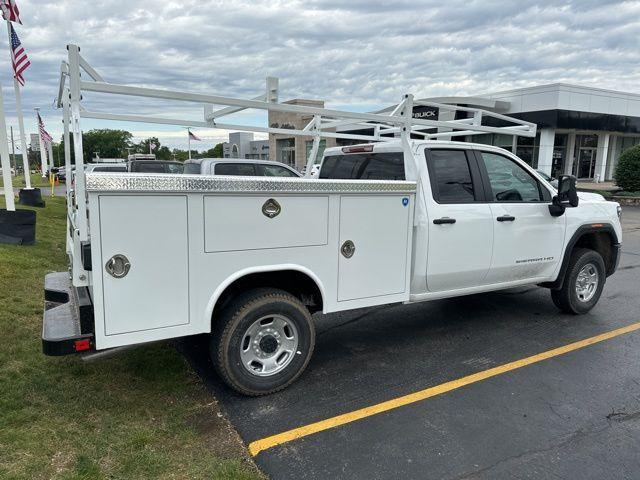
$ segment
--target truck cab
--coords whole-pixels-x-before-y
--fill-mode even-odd
[[[553,212],[553,201],[558,192],[541,175],[511,152],[489,145],[450,141],[411,141],[411,157],[407,158],[399,141],[326,149],[317,178],[332,179],[408,180],[417,182],[416,209],[413,236],[413,257],[410,301],[427,300],[527,284],[558,286],[566,269],[572,248],[577,244],[595,248],[604,261],[604,275],[613,273],[619,258],[621,231],[619,220],[620,206],[614,202],[607,202],[601,195],[578,193],[579,203],[576,208],[564,208],[559,216]]]

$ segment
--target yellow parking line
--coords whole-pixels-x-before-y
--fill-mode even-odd
[[[370,406],[270,436],[250,443],[248,448],[251,455],[255,456],[262,451],[310,435],[346,424],[436,396],[486,379],[573,351],[640,329],[640,322],[625,327],[601,334],[528,357],[470,375],[432,387],[413,393]]]

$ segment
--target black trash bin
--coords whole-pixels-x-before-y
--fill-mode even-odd
[[[36,223],[36,211],[20,209],[14,211],[9,211],[5,209],[0,209],[0,243],[22,245],[32,245],[35,243]]]
[[[39,207],[45,207],[45,203],[41,195],[41,188],[33,188],[29,189],[23,188],[19,190],[19,204],[23,205]]]

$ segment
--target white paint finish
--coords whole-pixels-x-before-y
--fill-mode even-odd
[[[564,241],[566,220],[565,216],[552,217],[549,212],[547,203],[494,203],[490,204],[494,233],[493,252],[491,265],[487,278],[487,284],[509,282],[551,276],[562,256]],[[499,222],[495,219],[503,215],[510,215],[516,218],[511,222]]]
[[[124,197],[123,192],[89,192],[93,264],[101,266],[95,268],[93,280],[96,324],[96,344],[98,349],[208,332],[211,327],[213,308],[218,295],[234,280],[252,272],[295,270],[309,276],[319,287],[323,296],[323,312],[327,313],[396,302],[421,301],[537,283],[555,279],[560,263],[560,258],[537,276],[516,280],[513,276],[537,275],[534,271],[511,272],[510,280],[490,282],[489,271],[494,244],[495,219],[489,204],[459,205],[437,205],[432,198],[423,150],[431,146],[480,149],[515,157],[496,147],[444,142],[410,142],[416,177],[409,180],[418,180],[417,194],[408,194],[410,201],[406,222],[404,246],[397,249],[377,242],[380,230],[386,235],[398,235],[397,215],[388,216],[393,211],[348,221],[348,225],[364,235],[374,248],[399,255],[390,265],[376,271],[367,260],[363,268],[355,268],[350,272],[353,283],[360,282],[377,296],[338,301],[338,278],[341,271],[339,248],[341,244],[340,210],[343,200],[352,205],[363,202],[354,212],[373,209],[381,202],[405,196],[400,193],[347,193],[343,191],[316,193],[276,193],[281,197],[327,198],[326,244],[237,251],[205,252],[205,197],[246,198],[266,196],[252,191],[214,194],[201,191],[185,192],[128,193],[128,201],[117,208],[125,215],[112,215],[109,233],[101,223],[97,197],[111,201]],[[106,237],[109,243],[120,241],[125,246],[142,244],[146,249],[171,251],[185,268],[189,266],[188,281],[179,281],[174,274],[157,269],[156,261],[147,266],[148,274],[156,277],[169,276],[170,291],[147,288],[135,299],[120,300],[112,292],[103,297],[103,260],[115,252],[101,249]],[[129,315],[137,327],[156,321],[147,304],[172,300],[176,288],[184,288],[178,298],[188,298],[188,323],[115,335],[106,335],[104,306],[122,308],[122,315]],[[570,221],[567,238],[583,223],[597,221],[613,223],[619,235],[614,203],[597,201],[598,197],[581,200],[579,208],[569,208],[560,221]],[[529,215],[546,229],[559,221],[548,215],[547,204],[540,204],[541,211],[514,214],[523,218]],[[166,221],[168,232],[165,236],[154,233],[155,238],[171,238],[171,245],[138,240],[159,225]],[[519,230],[515,242],[519,251],[527,251],[541,241]],[[157,215],[157,199],[182,200],[180,208],[163,208],[163,216]],[[453,225],[432,225],[432,219],[449,214],[459,220]],[[295,218],[283,225],[283,231],[295,232],[301,220]],[[400,275],[389,280],[403,257],[404,284]],[[430,290],[440,282],[440,290],[425,291],[425,275],[433,275],[429,279]],[[357,251],[352,260],[365,250],[361,240],[354,239]],[[131,226],[128,217],[140,217],[139,226]],[[504,253],[496,235],[496,251]],[[380,288],[380,279],[391,284]],[[384,148],[398,148],[399,142],[394,147],[389,142]],[[470,263],[480,261],[485,263],[475,267]],[[559,239],[559,248],[564,249],[564,241]],[[411,297],[407,289],[410,283],[412,287]],[[507,228],[501,232],[506,240]]]
[[[101,261],[93,266],[102,270],[105,335],[125,334],[131,332],[165,328],[189,323],[188,299],[189,283],[187,208],[187,197],[167,195],[116,195],[101,197],[99,201],[101,238]],[[114,278],[105,271],[104,265],[114,254],[124,254],[132,264],[129,272],[124,278]]]
[[[534,93],[526,96],[522,96],[521,105],[522,110],[524,111],[547,110],[554,109],[558,103],[558,92],[542,92],[540,93]]]
[[[594,181],[601,182],[605,180],[606,176],[607,161],[608,155],[610,137],[610,133],[599,133],[596,154],[596,160],[594,172]]]
[[[311,196],[275,194],[271,195],[204,195],[204,220],[205,252],[263,249],[283,247],[300,247],[326,244],[328,227],[328,196]],[[280,214],[273,218],[269,218],[262,213],[262,206],[270,199],[277,201],[281,208]]]
[[[615,172],[615,168],[617,164],[618,158],[616,157],[617,143],[619,136],[615,135],[611,135],[609,141],[608,152],[606,157],[607,159],[606,171],[605,176],[605,180],[611,181]]]
[[[483,97],[509,102],[508,114],[529,111],[534,111],[554,109],[560,109],[619,115],[640,116],[640,95],[632,93],[558,83],[554,84],[543,85],[487,94]]]
[[[410,197],[401,195],[388,195],[386,196],[342,196],[340,204],[340,246],[350,239],[355,245],[355,252],[351,258],[346,258],[336,249],[335,255],[339,256],[338,281],[338,301],[352,300],[364,298],[406,293],[408,299],[408,284],[406,274],[407,263],[408,235],[410,220]],[[405,198],[408,205],[402,205]]]
[[[567,152],[565,162],[565,169],[564,174],[570,175],[572,174],[575,154],[576,136],[575,132],[569,132],[567,142]]]
[[[429,220],[428,229],[429,240],[427,268],[427,287],[430,292],[469,287],[485,283],[485,278],[490,266],[493,242],[493,228],[490,210],[488,204],[479,203],[469,204],[438,204],[432,200],[428,202]],[[433,220],[443,217],[448,217],[456,219],[456,224],[433,224]]]
[[[540,140],[537,169],[540,170],[550,176],[552,171],[553,154],[555,137],[555,129],[540,129]]]

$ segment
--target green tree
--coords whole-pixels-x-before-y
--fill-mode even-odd
[[[131,146],[132,135],[129,131],[109,129],[95,129],[83,133],[83,140],[84,160],[87,162],[94,158],[96,153],[103,158],[126,158],[127,149]]]
[[[161,146],[160,140],[156,137],[152,137],[143,140],[137,144],[134,145],[134,153],[149,154],[150,152],[156,155]],[[153,147],[150,151],[150,144]]]
[[[617,185],[625,191],[632,192],[640,191],[640,145],[636,145],[622,153],[618,161],[614,175]]]
[[[162,146],[153,151],[156,153],[156,158],[162,160],[172,160],[173,156],[171,150],[166,146]]]
[[[203,158],[223,158],[223,143],[219,143],[212,148],[203,153]]]

